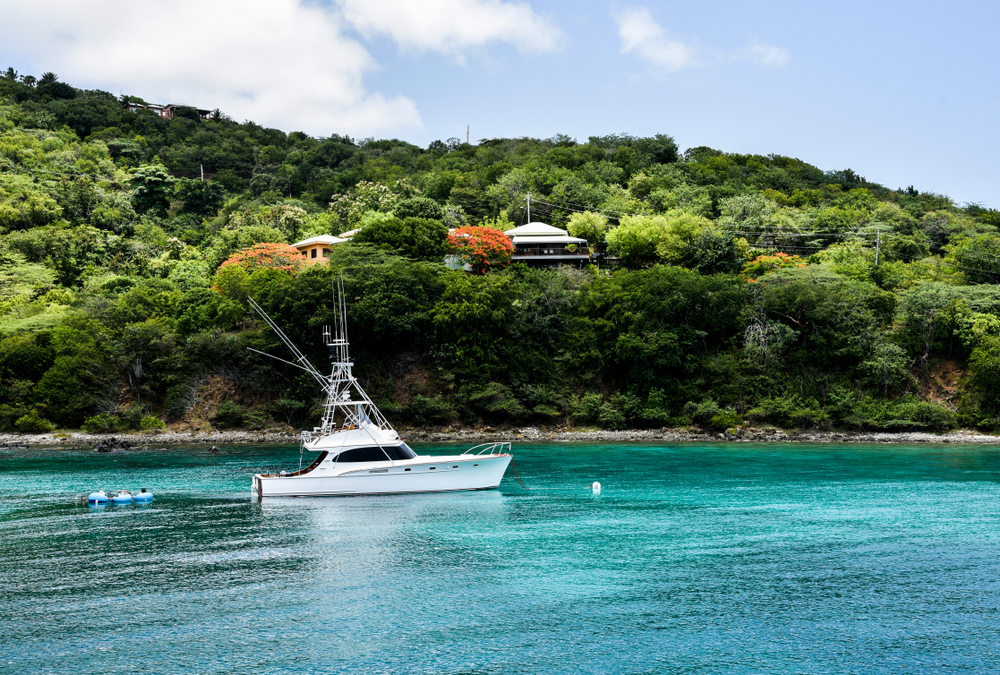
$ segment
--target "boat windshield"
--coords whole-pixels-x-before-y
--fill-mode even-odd
[[[396,460],[411,459],[417,456],[407,445],[403,444],[400,446],[374,446],[351,449],[341,453],[334,461],[339,463],[352,462],[364,462],[385,461],[388,459]]]

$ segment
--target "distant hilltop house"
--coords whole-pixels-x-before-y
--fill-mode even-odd
[[[320,235],[292,244],[292,246],[301,252],[306,255],[306,263],[310,265],[327,262],[331,246],[344,242],[346,239],[330,235]]]
[[[193,106],[188,106],[180,104],[168,104],[164,105],[154,104],[146,104],[134,102],[129,102],[126,108],[131,112],[138,112],[146,110],[151,111],[155,113],[164,119],[173,119],[176,110],[183,108],[189,108],[197,111],[198,115],[203,119],[208,119],[212,112],[211,110],[200,109]]]
[[[580,267],[590,264],[591,260],[587,240],[571,236],[568,231],[537,221],[503,232],[511,239],[515,249],[510,262],[522,262],[531,267],[550,267],[558,265],[570,264]]]

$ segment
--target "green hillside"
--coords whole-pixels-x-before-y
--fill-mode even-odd
[[[681,152],[670,136],[484,140],[475,146],[452,139],[421,148],[399,140],[315,138],[181,107],[170,120],[148,110],[127,110],[142,99],[76,89],[48,73],[37,80],[9,73],[0,79],[0,429],[30,431],[56,427],[101,430],[227,427],[312,426],[318,417],[319,390],[305,373],[252,353],[247,346],[285,357],[275,337],[247,311],[246,294],[251,294],[321,368],[327,361],[319,329],[331,321],[331,282],[343,274],[356,369],[391,421],[415,424],[593,425],[610,429],[690,425],[721,429],[745,423],[793,427],[902,430],[1000,427],[1000,213],[913,189],[889,189],[847,170],[825,171],[792,157],[731,154],[702,146]],[[504,229],[525,223],[528,192],[533,217],[588,239],[596,264],[585,269],[489,265],[483,275],[446,268],[448,228],[482,225]],[[249,249],[363,228],[352,242],[334,245],[327,265],[304,266],[281,247]]]

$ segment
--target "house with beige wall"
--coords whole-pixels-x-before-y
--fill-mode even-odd
[[[330,252],[330,247],[337,244],[342,243],[347,240],[330,235],[320,235],[292,244],[292,246],[305,254],[307,264],[312,265],[312,264],[325,263]]]

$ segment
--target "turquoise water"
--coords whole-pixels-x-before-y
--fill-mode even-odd
[[[528,492],[508,474],[498,491],[433,495],[253,501],[248,490],[253,472],[298,464],[298,448],[226,448],[216,456],[199,449],[103,454],[80,451],[0,451],[0,673],[414,673],[864,673],[997,672],[1000,660],[996,631],[1000,618],[1000,448],[955,446],[515,445],[515,461]],[[153,505],[95,508],[73,504],[73,495],[93,490],[148,487],[157,495]],[[604,484],[600,497],[589,490],[594,479]]]

